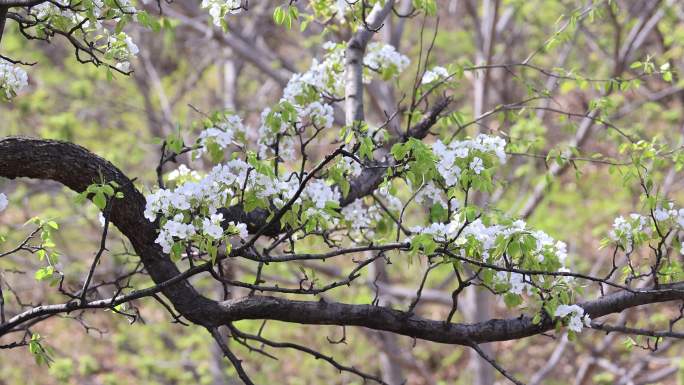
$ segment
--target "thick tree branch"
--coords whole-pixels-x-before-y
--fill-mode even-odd
[[[468,346],[478,343],[517,339],[542,333],[553,328],[553,320],[546,318],[536,325],[528,315],[510,319],[495,319],[473,324],[446,324],[441,320],[432,320],[381,306],[293,300],[266,296],[254,296],[219,302],[203,297],[185,280],[162,286],[162,291],[182,316],[195,323],[210,328],[243,319],[266,319],[305,324],[357,326],[399,334],[436,342]],[[24,177],[55,180],[78,192],[84,191],[93,182],[114,181],[120,184],[125,198],[113,201],[110,216],[111,222],[130,240],[152,278],[158,285],[177,278],[179,270],[154,242],[156,235],[155,224],[148,222],[143,215],[145,199],[122,172],[105,160],[77,145],[57,141],[11,137],[0,140],[0,176],[10,178]],[[642,305],[684,299],[684,282],[663,286],[657,290],[622,291],[580,304],[593,319]],[[57,312],[69,312],[70,308],[66,307],[51,309]]]
[[[472,324],[446,324],[442,321],[427,319],[400,311],[379,306],[290,300],[265,296],[253,296],[227,301],[222,304],[234,319],[268,319],[305,324],[358,326],[385,331],[440,343],[470,346],[474,343],[514,340],[539,334],[553,329],[554,325],[553,319],[546,318],[536,325],[532,322],[532,317],[526,316],[507,319],[494,319],[484,322]],[[599,299],[580,304],[593,319],[634,307],[649,304],[684,299],[684,281],[664,287],[660,290],[644,290],[633,293],[623,292],[607,295]]]
[[[45,2],[48,0],[0,0],[0,7],[25,7],[34,6]]]
[[[13,137],[0,139],[0,176],[12,179],[21,177],[54,180],[79,193],[85,190],[90,184],[114,181],[118,183],[125,198],[113,200],[109,219],[130,241],[154,281],[159,284],[179,275],[179,270],[153,241],[156,237],[156,225],[144,219],[145,198],[134,186],[131,180],[112,164],[87,150],[77,145],[55,141]],[[214,302],[198,294],[186,281],[164,288],[163,293],[172,301],[177,311],[196,323],[202,324],[207,316],[203,314]]]

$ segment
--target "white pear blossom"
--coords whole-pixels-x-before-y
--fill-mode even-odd
[[[578,305],[559,305],[556,309],[554,313],[554,317],[564,318],[569,315],[570,317],[568,321],[568,328],[573,331],[578,333],[582,332],[583,326],[590,326],[591,320],[589,315],[585,314],[585,310]]]
[[[355,160],[349,157],[345,156],[340,159],[339,163],[339,167],[353,177],[357,177],[361,174],[363,170],[361,165]]]
[[[342,209],[342,214],[345,220],[349,221],[350,225],[353,230],[358,230],[370,227],[373,221],[379,220],[381,216],[378,208],[374,205],[367,207],[363,204],[363,199],[356,199],[356,200]]]
[[[398,52],[394,46],[378,42],[374,42],[369,44],[363,61],[364,65],[376,71],[382,72],[382,70],[389,69],[393,69],[400,73],[411,63],[408,57]],[[370,81],[370,78],[363,80],[367,82]]]
[[[101,0],[76,4],[69,0],[55,0],[47,2],[43,2],[29,8],[30,14],[38,20],[48,22],[65,32],[75,27],[82,31],[85,39],[101,50],[115,61],[114,68],[123,72],[130,72],[130,60],[139,53],[139,48],[130,37],[123,32],[115,32],[112,27],[115,23],[105,23],[106,21],[119,22],[124,18],[136,14],[137,10],[133,5],[131,0],[116,0],[116,7]],[[92,19],[87,17],[91,12],[94,17]]]
[[[299,118],[302,120],[306,119],[317,127],[320,128],[331,128],[334,121],[334,111],[331,105],[316,101],[309,104],[299,110]]]
[[[25,70],[4,59],[0,58],[0,92],[4,93],[4,96],[9,100],[28,86],[28,76]]]
[[[267,158],[275,156],[275,147],[277,143],[278,154],[283,160],[288,161],[295,159],[296,155],[296,143],[293,137],[288,135],[288,129],[293,126],[283,118],[281,113],[277,112],[272,112],[270,108],[265,108],[261,114],[261,125],[258,130],[258,137],[259,155],[263,158]],[[267,123],[270,116],[270,124]],[[274,122],[277,123],[274,128]]]
[[[475,139],[457,140],[452,141],[447,145],[438,139],[432,146],[432,150],[436,157],[437,161],[436,167],[438,171],[443,178],[447,186],[453,186],[457,184],[460,178],[463,169],[471,169],[474,173],[479,175],[486,167],[483,158],[486,154],[498,158],[500,164],[505,164],[506,160],[505,147],[505,140],[499,137],[480,134]]]
[[[470,162],[469,167],[475,174],[479,175],[485,168],[484,169],[484,164],[481,158],[477,157],[474,157],[472,161]]]
[[[659,207],[655,209],[653,213],[655,220],[660,222],[668,220],[672,218],[677,218],[679,213],[675,208],[674,210],[674,204],[670,203],[668,208]]]
[[[532,236],[536,242],[536,247],[528,252],[530,257],[534,258],[543,263],[547,257],[555,260],[564,267],[567,256],[567,245],[563,242],[557,241],[540,230],[531,231],[523,220],[514,221],[510,224],[497,224],[487,225],[479,218],[467,224],[459,215],[455,214],[453,218],[449,223],[431,223],[428,227],[415,226],[410,229],[414,234],[431,234],[436,242],[453,241],[453,245],[459,246],[469,241],[473,241],[479,245],[478,249],[481,255],[466,255],[463,249],[459,250],[462,257],[488,259],[497,246],[499,240],[504,242],[518,236]],[[497,260],[491,261],[504,266],[503,257],[499,256]],[[510,278],[516,282],[520,281],[517,276]]]
[[[343,67],[345,45],[328,42],[323,44],[323,48],[327,51],[321,62],[314,58],[311,65],[308,70],[302,73],[294,74],[290,79],[283,92],[283,99],[294,103],[308,91],[313,89],[325,95],[340,97],[344,94],[344,65]]]
[[[462,170],[455,162],[458,152],[449,150],[442,142],[438,140],[433,144],[433,152],[437,155],[438,161],[436,166],[438,171],[445,181],[448,186],[452,186],[458,183]]]
[[[69,19],[73,22],[79,21],[79,15],[75,14],[72,10],[68,8],[69,4],[69,0],[58,0],[54,1],[44,2],[31,7],[30,10],[31,14],[40,20],[46,20],[54,16],[60,16]],[[96,2],[94,11],[95,11],[99,17],[101,5],[100,7]],[[57,4],[61,6],[60,8]]]
[[[136,13],[137,9],[132,4],[131,0],[117,0],[116,4],[119,9],[125,13],[129,14]],[[94,3],[100,8],[104,7],[104,2],[101,0],[95,0]]]
[[[135,44],[130,36],[126,35],[124,39],[124,42],[128,51],[131,56],[135,56],[139,53],[139,49],[137,45]]]
[[[144,215],[150,221],[156,220],[158,216],[167,221],[162,227],[156,242],[167,250],[173,245],[173,237],[182,239],[183,232],[179,230],[179,220],[183,218],[183,213],[188,214],[206,211],[210,218],[195,218],[193,223],[183,223],[183,225],[192,225],[205,235],[218,239],[220,218],[217,214],[218,208],[229,206],[231,197],[241,196],[241,191],[251,192],[258,198],[271,203],[276,207],[281,207],[294,196],[299,187],[298,174],[284,173],[277,177],[260,173],[241,159],[234,159],[215,166],[206,176],[199,178],[180,177],[191,172],[179,168],[178,175],[180,184],[172,189],[159,189],[148,195]],[[307,202],[312,205],[306,213],[307,217],[319,216],[334,224],[334,219],[324,210],[328,201],[339,201],[341,195],[337,187],[332,187],[323,179],[311,178],[297,200],[298,205]],[[246,227],[236,224],[241,235],[245,235]]]
[[[223,220],[223,216],[221,213],[209,215],[210,217],[202,219],[202,233],[216,240],[221,239],[223,235],[223,228],[220,226]]]
[[[446,68],[440,66],[436,66],[431,69],[425,72],[422,79],[421,84],[429,84],[436,81],[449,77],[449,74]]]
[[[202,0],[201,7],[207,9],[207,7],[215,25],[221,27],[221,22],[226,14],[236,14],[241,12],[241,0]]]
[[[115,68],[123,72],[130,72],[130,68],[131,64],[129,61],[120,61],[122,62],[118,62],[115,64]]]
[[[648,222],[647,218],[637,213],[633,213],[627,218],[621,216],[617,217],[614,221],[612,230],[608,233],[610,239],[628,249],[632,249],[634,235],[643,232],[648,232],[651,230],[647,226]]]
[[[130,71],[130,62],[139,52],[139,48],[133,41],[131,37],[124,32],[120,32],[116,34],[108,36],[108,42],[106,51],[116,60],[115,67],[120,70],[126,72]],[[101,33],[104,35],[110,34],[106,30]]]
[[[677,213],[677,217],[676,219],[677,223],[680,227],[684,228],[684,209],[679,209]]]
[[[231,114],[225,116],[222,120],[207,128],[201,132],[197,140],[200,146],[195,156],[197,158],[206,152],[206,145],[211,140],[215,143],[223,150],[233,143],[237,134],[245,132],[245,128],[241,118],[237,115]]]
[[[324,208],[326,203],[329,201],[337,201],[340,199],[340,195],[339,191],[335,188],[331,187],[323,181],[318,179],[314,179],[307,184],[304,190],[302,195],[309,198],[310,200],[314,202],[315,206],[320,209]]]
[[[507,283],[511,284],[510,292],[514,294],[521,295],[525,293],[529,295],[533,295],[533,286],[532,286],[524,281],[524,275],[519,273],[503,271],[499,271],[496,275],[496,279],[498,282]]]
[[[463,229],[460,236],[460,240],[465,240],[469,238],[472,238],[476,240],[481,244],[483,251],[483,258],[487,258],[494,247],[497,236],[504,235],[503,232],[506,228],[504,226],[498,225],[486,226],[479,217]],[[459,230],[460,224],[457,226],[452,227]]]
[[[488,153],[494,153],[498,157],[499,161],[502,165],[506,163],[506,158],[505,147],[506,143],[504,139],[500,137],[480,134],[470,143],[471,147],[476,150]]]
[[[237,232],[237,234],[236,234],[240,239],[245,240],[249,237],[247,226],[245,223],[229,221],[229,227],[235,228]]]
[[[348,0],[336,0],[335,6],[335,10],[337,19],[341,22],[345,22],[345,15],[350,9],[350,4],[346,1]]]
[[[168,175],[168,181],[174,181],[182,179],[188,179],[196,180],[200,179],[200,175],[197,171],[191,170],[184,164],[182,164],[175,170],[171,171]]]
[[[447,203],[443,196],[443,192],[435,186],[434,182],[429,182],[424,185],[416,195],[415,197],[415,201],[420,204],[427,204],[432,205],[436,203],[440,204],[443,207],[447,207]]]
[[[403,208],[403,204],[400,199],[390,193],[388,188],[386,186],[382,186],[377,190],[377,194],[386,200],[386,205],[389,210],[398,212]]]
[[[457,221],[452,221],[448,223],[433,222],[428,227],[415,226],[410,229],[412,233],[421,234],[427,234],[432,235],[435,241],[441,242],[445,242],[451,240],[456,234],[459,228],[460,223]]]
[[[344,55],[347,43],[337,44],[327,41],[322,47],[327,51],[322,61],[314,59],[309,69],[303,73],[293,75],[283,91],[283,99],[294,103],[308,91],[312,89],[324,95],[341,98],[344,94],[344,82],[345,76]],[[373,70],[364,72],[363,81],[367,83],[371,81],[373,73],[381,73],[386,70],[394,70],[394,74],[401,73],[410,63],[408,57],[396,51],[395,47],[383,43],[375,42],[368,45],[363,61],[364,66]]]
[[[172,219],[167,221],[161,229],[155,242],[160,245],[165,253],[169,253],[176,239],[183,240],[187,239],[196,234],[195,225],[183,223],[183,214],[178,214]]]

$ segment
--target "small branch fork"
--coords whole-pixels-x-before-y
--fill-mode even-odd
[[[382,385],[388,385],[378,377],[362,372],[355,368],[343,365],[337,362],[333,357],[325,355],[311,348],[298,344],[286,342],[278,342],[270,340],[261,336],[261,330],[259,335],[249,334],[241,331],[231,324],[228,325],[228,326],[235,339],[250,340],[275,348],[285,348],[297,350],[312,356],[316,359],[324,360],[340,372],[348,372],[358,376],[365,381],[373,381]]]
[[[254,383],[244,369],[242,365],[242,361],[232,352],[224,338],[221,335],[218,328],[210,328],[209,331],[212,336],[222,351],[225,357],[230,361],[232,365],[235,369],[239,377],[245,385],[254,385]]]

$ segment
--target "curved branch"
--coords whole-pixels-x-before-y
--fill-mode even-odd
[[[113,200],[109,219],[130,241],[155,283],[159,284],[181,274],[176,266],[153,241],[156,237],[156,225],[144,219],[145,198],[135,187],[130,179],[108,161],[75,144],[56,141],[16,137],[0,139],[0,176],[11,179],[22,177],[54,180],[79,193],[85,190],[90,184],[114,181],[121,185],[120,190],[124,195],[124,199]],[[164,288],[163,292],[173,303],[177,311],[195,323],[203,324],[207,318],[206,312],[215,302],[201,296],[188,282],[184,281]]]
[[[45,2],[48,0],[0,0],[0,6],[3,7],[28,7],[37,5]]]
[[[379,306],[318,301],[302,301],[258,295],[222,302],[217,302],[202,296],[186,281],[178,281],[179,270],[154,242],[156,235],[156,225],[147,221],[143,215],[145,198],[134,186],[131,180],[112,164],[87,150],[74,144],[49,140],[9,137],[0,140],[0,176],[13,179],[23,177],[55,180],[78,192],[84,191],[89,184],[116,181],[120,186],[125,198],[113,201],[109,219],[131,242],[148,272],[157,285],[164,285],[161,290],[181,315],[194,323],[210,328],[243,319],[266,319],[303,324],[357,326],[394,333],[436,342],[469,346],[476,343],[510,340],[536,335],[552,329],[555,324],[548,316],[536,325],[529,316],[506,319],[495,319],[473,324],[459,324],[423,318],[406,312]],[[684,281],[651,290],[622,291],[580,304],[593,319],[642,305],[684,299]],[[70,311],[67,305],[63,311]]]
[[[505,319],[492,319],[488,321],[472,324],[446,323],[442,321],[430,320],[401,311],[379,306],[290,300],[266,296],[252,296],[227,301],[222,304],[234,319],[269,319],[304,324],[358,326],[385,331],[440,343],[470,346],[474,343],[514,340],[539,334],[554,329],[554,321],[547,317],[538,324],[534,324],[531,317],[527,316]],[[630,308],[648,304],[684,299],[684,281],[666,286],[659,290],[645,290],[632,293],[620,292],[580,304],[592,318],[598,318]]]

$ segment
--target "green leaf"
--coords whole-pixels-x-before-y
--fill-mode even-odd
[[[101,210],[104,210],[106,206],[107,201],[104,195],[101,191],[99,191],[93,196],[92,200],[95,205]]]
[[[470,222],[474,221],[477,217],[478,211],[476,207],[474,206],[468,206],[464,208],[464,212],[466,220],[466,221]]]
[[[506,293],[504,296],[504,301],[507,307],[509,308],[513,308],[521,304],[522,302],[522,298],[520,295],[512,293]]]
[[[409,153],[410,149],[405,143],[397,143],[393,145],[391,149],[391,153],[397,161],[402,160],[405,158],[408,153]]]
[[[113,187],[108,184],[106,184],[102,186],[102,191],[108,196],[112,196],[114,195],[114,191]]]
[[[276,24],[280,25],[284,22],[285,14],[281,6],[278,6],[274,9],[273,18]]]
[[[223,151],[217,143],[212,140],[207,143],[206,147],[210,155],[211,161],[214,163],[218,163],[222,161],[224,156],[224,152]]]
[[[532,322],[534,325],[538,325],[541,322],[542,318],[541,313],[538,313],[533,317]]]
[[[430,209],[430,218],[432,222],[442,223],[448,221],[448,210],[447,210],[441,205],[437,203],[435,203]]]
[[[171,255],[171,260],[174,262],[178,262],[181,258],[183,250],[183,246],[181,242],[177,242],[172,246]]]
[[[437,249],[438,245],[430,234],[419,234],[412,238],[411,243],[411,249],[412,253],[416,253],[418,251],[422,249],[425,255],[429,255],[433,253]]]
[[[47,266],[36,271],[34,275],[36,280],[38,281],[42,281],[52,277],[52,276],[54,272],[54,268],[51,266]]]
[[[359,148],[359,153],[361,157],[365,157],[367,159],[372,159],[373,157],[373,151],[374,147],[371,138],[367,137],[365,137],[361,139],[361,144]]]

